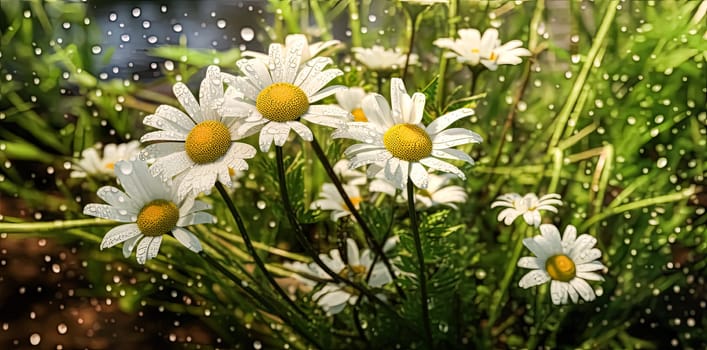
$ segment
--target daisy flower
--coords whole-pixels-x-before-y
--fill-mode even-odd
[[[366,94],[365,89],[358,87],[352,87],[347,89],[338,91],[335,94],[336,99],[340,107],[349,112],[354,117],[351,119],[347,119],[347,121],[351,121],[364,122],[368,121],[362,109],[362,101]]]
[[[331,211],[330,215],[331,221],[336,221],[341,218],[351,214],[344,200],[333,183],[324,183],[322,186],[322,191],[320,194],[320,199],[312,202],[310,208]],[[342,186],[357,210],[362,199],[358,186],[347,184],[343,184]]]
[[[527,224],[537,227],[541,222],[540,210],[547,210],[557,213],[555,206],[563,205],[559,194],[548,194],[539,198],[533,193],[529,193],[521,197],[518,193],[509,193],[500,196],[491,204],[491,208],[500,207],[506,207],[498,215],[497,221],[503,221],[505,225],[510,225],[516,218],[522,215]]]
[[[244,77],[222,74],[224,80],[229,86],[226,92],[222,111],[224,115],[233,116],[242,120],[243,124],[238,131],[248,136],[259,132],[259,148],[264,152],[268,151],[273,142],[277,146],[283,146],[292,129],[306,141],[311,141],[313,137],[312,131],[299,120],[333,127],[337,126],[348,116],[348,112],[335,105],[311,105],[316,102],[335,93],[343,86],[324,87],[333,79],[344,73],[338,69],[323,69],[334,61],[329,58],[317,57],[300,64],[303,50],[308,45],[305,39],[301,38],[293,41],[288,49],[279,44],[270,44],[268,62],[258,59],[242,59],[236,62]]]
[[[168,105],[160,105],[155,113],[144,118],[143,123],[160,130],[148,133],[139,140],[144,143],[155,142],[145,148],[140,155],[141,159],[156,159],[149,170],[154,174],[169,178],[177,176],[181,179],[179,187],[179,196],[196,195],[202,192],[209,192],[216,181],[230,187],[232,185],[231,172],[249,169],[245,159],[253,158],[257,151],[250,145],[234,141],[243,137],[237,131],[240,125],[234,118],[224,118],[217,112],[224,95],[224,88],[219,68],[215,66],[208,66],[204,80],[200,84],[199,103],[184,83],[176,83],[173,88],[173,92],[187,113]]]
[[[513,40],[501,45],[501,41],[498,38],[498,30],[491,28],[485,31],[482,36],[478,29],[460,29],[458,32],[460,39],[444,38],[437,39],[433,43],[438,47],[451,50],[452,52],[447,53],[447,57],[456,57],[459,62],[473,66],[477,66],[481,64],[490,70],[495,71],[499,65],[505,64],[516,65],[523,61],[520,57],[532,55],[530,51],[521,47],[523,43],[519,40]]]
[[[127,160],[138,155],[140,146],[139,142],[135,140],[127,143],[117,144],[108,144],[103,147],[100,143],[82,151],[80,160],[74,162],[75,166],[80,170],[75,170],[70,173],[70,177],[75,178],[82,178],[88,175],[109,176],[114,176],[114,169],[115,163],[121,160]],[[98,153],[101,148],[104,150],[102,156]]]
[[[104,237],[100,245],[100,249],[109,248],[123,242],[123,254],[127,259],[136,247],[137,262],[141,264],[157,255],[164,235],[169,234],[186,247],[195,252],[203,250],[197,237],[183,227],[192,225],[216,222],[215,218],[203,210],[210,209],[209,205],[203,202],[194,200],[190,197],[180,200],[176,188],[149,173],[146,162],[135,160],[130,161],[120,161],[116,164],[115,173],[125,192],[109,185],[99,188],[96,194],[108,204],[89,204],[85,206],[83,214],[124,223],[109,230]]]
[[[454,177],[448,174],[441,175],[429,174],[429,183],[427,188],[416,192],[415,197],[416,203],[419,207],[424,209],[442,205],[457,209],[456,203],[464,203],[467,199],[466,191],[461,186],[451,185],[447,186],[448,182]],[[396,187],[383,176],[381,172],[374,180],[372,180],[369,186],[369,191],[384,193],[391,196],[396,196]],[[407,201],[407,192],[401,191],[402,200]]]
[[[368,249],[360,251],[355,241],[349,238],[346,242],[346,262],[342,257],[338,249],[331,250],[329,255],[319,254],[322,261],[334,272],[355,282],[364,283],[373,288],[380,288],[394,280],[383,263],[379,261],[373,264],[375,255]],[[325,311],[329,315],[337,314],[343,310],[347,304],[354,304],[359,296],[356,291],[343,284],[327,283],[311,296]],[[310,264],[294,263],[284,265],[297,272],[327,280],[331,279],[329,275],[315,263]],[[392,237],[384,243],[383,251],[387,252],[396,246],[398,237]],[[316,286],[316,282],[299,275],[294,276],[307,286]],[[368,274],[372,268],[370,278],[366,281]],[[377,296],[383,298],[382,293]]]
[[[593,236],[583,234],[578,237],[575,226],[567,225],[561,240],[559,231],[554,225],[548,224],[539,225],[542,235],[524,239],[523,243],[536,257],[522,257],[517,264],[521,268],[534,269],[521,278],[518,285],[523,288],[528,288],[551,281],[550,289],[552,302],[556,305],[567,304],[569,296],[573,303],[577,303],[579,297],[586,301],[591,301],[595,299],[595,292],[585,280],[602,281],[602,277],[593,271],[603,270],[605,266],[599,261],[602,253],[599,249],[593,248],[597,241]]]
[[[454,122],[474,113],[472,109],[464,108],[440,116],[426,127],[422,123],[425,95],[418,92],[411,97],[407,94],[403,81],[394,77],[391,81],[391,92],[392,108],[380,94],[372,94],[364,98],[362,106],[369,122],[350,122],[332,133],[333,138],[348,138],[363,142],[349,147],[345,150],[345,156],[350,159],[352,169],[364,165],[378,163],[377,167],[369,167],[369,177],[373,177],[376,170],[382,168],[385,178],[401,189],[405,187],[409,179],[419,188],[428,188],[429,176],[425,166],[437,170],[454,174],[465,180],[465,176],[461,169],[439,158],[461,160],[473,165],[473,159],[467,154],[452,147],[469,143],[478,143],[482,141],[481,136],[469,130],[461,128],[445,129]]]
[[[336,51],[340,46],[341,42],[337,39],[309,44],[303,48],[301,59],[302,62],[306,61],[321,54],[325,51]],[[285,51],[288,52],[292,48],[297,45],[298,42],[304,40],[305,44],[307,41],[306,36],[302,34],[291,34],[286,36],[285,41]],[[263,53],[252,51],[243,51],[240,56],[247,58],[257,58],[268,62],[269,56]]]
[[[356,47],[351,49],[354,54],[354,58],[371,70],[379,72],[390,72],[399,69],[405,65],[406,55],[398,50],[389,50],[379,45],[375,45],[371,48],[364,48]],[[418,56],[415,54],[410,55],[410,65],[417,64],[418,60]]]

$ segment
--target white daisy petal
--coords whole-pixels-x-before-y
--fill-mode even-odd
[[[194,122],[199,123],[204,120],[202,114],[201,109],[196,99],[186,85],[178,81],[173,87],[173,92],[175,96],[187,112],[187,114],[193,118]]]
[[[430,134],[436,134],[442,131],[456,121],[465,117],[470,116],[474,114],[474,110],[467,108],[462,108],[441,116],[433,121],[427,126],[426,131]]]
[[[177,227],[172,230],[173,235],[182,245],[196,253],[198,253],[203,250],[200,242],[196,236],[187,230],[180,227]]]
[[[138,234],[138,235],[128,239],[123,243],[123,248],[122,250],[124,258],[129,258],[131,254],[138,242],[142,237],[144,237],[142,234]]]
[[[117,226],[108,231],[102,240],[100,245],[100,249],[109,248],[132,238],[141,234],[137,224],[131,223]]]
[[[587,282],[580,278],[574,278],[569,282],[572,288],[574,288],[582,298],[586,301],[593,301],[596,296],[594,291],[590,285]]]
[[[433,136],[432,140],[434,149],[440,149],[447,148],[470,143],[479,143],[483,141],[483,138],[479,135],[469,130],[461,128],[451,128],[443,131]]]
[[[570,287],[568,283],[559,281],[553,280],[550,287],[551,301],[552,299],[553,304],[557,305],[566,304],[568,297],[568,290]]]
[[[86,215],[88,215],[100,218],[122,222],[130,222],[134,221],[135,213],[130,213],[126,210],[117,208],[109,205],[101,204],[93,204],[93,203],[85,206],[83,213]]]
[[[544,268],[539,265],[538,260],[537,258],[533,257],[521,257],[518,262],[517,265],[519,267],[531,269],[537,269]]]
[[[519,282],[519,286],[522,288],[527,288],[542,284],[550,280],[550,276],[543,270],[537,269],[539,270],[533,270],[524,275]]]

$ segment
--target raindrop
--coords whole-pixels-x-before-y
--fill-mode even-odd
[[[225,19],[221,19],[217,20],[216,24],[218,28],[222,29],[226,27],[227,23]]]
[[[41,336],[37,333],[33,333],[30,337],[30,341],[31,345],[35,345],[34,346],[38,345],[41,341]]]
[[[136,18],[140,16],[141,14],[141,9],[138,7],[132,9],[132,16]]]
[[[100,54],[102,51],[102,47],[98,45],[94,45],[91,49],[91,52],[94,54]]]
[[[117,14],[113,12],[112,11],[109,15],[109,21],[114,22],[117,20]]]
[[[178,33],[182,32],[183,28],[181,24],[177,23],[173,25],[173,31],[177,33]]]
[[[167,7],[166,5],[162,5],[160,8],[160,10],[162,13],[166,13],[167,11]]]
[[[257,201],[256,205],[258,209],[262,209],[261,210],[266,208],[266,203],[264,201],[260,200],[261,201]]]
[[[120,36],[122,42],[129,42],[130,40],[130,35],[126,33],[125,33],[121,35],[121,38]]]
[[[156,36],[152,35],[148,37],[147,40],[148,43],[153,44],[157,43],[158,39]]]
[[[241,30],[240,34],[242,39],[247,42],[249,42],[253,40],[255,34],[253,29],[249,27],[243,27]]]
[[[667,158],[663,157],[662,157],[657,160],[657,164],[656,164],[658,168],[664,168],[667,164],[668,163]]]
[[[255,342],[254,340],[253,347],[255,349],[260,349],[262,348],[262,344],[261,342],[256,340]]]
[[[146,20],[142,22],[142,25],[144,29],[147,29],[151,27],[151,22],[148,20]]]
[[[68,329],[67,325],[63,323],[61,323],[57,326],[57,330],[59,334],[66,334]]]

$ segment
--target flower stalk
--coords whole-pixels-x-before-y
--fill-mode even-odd
[[[427,288],[426,271],[417,217],[417,213],[415,207],[414,184],[408,178],[407,185],[408,209],[411,222],[411,228],[414,240],[416,253],[419,264],[418,275],[418,279],[420,287],[422,314],[422,319],[426,345],[428,349],[433,349],[432,338],[431,325],[429,313],[429,305]]]

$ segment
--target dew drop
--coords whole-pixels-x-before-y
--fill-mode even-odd
[[[222,29],[226,27],[227,23],[225,19],[221,19],[217,20],[216,24],[218,28]]]
[[[662,157],[657,160],[657,164],[656,164],[658,168],[664,168],[667,164],[668,163],[667,158],[663,157]]]
[[[131,13],[133,17],[138,18],[141,14],[141,9],[138,7],[134,8],[133,8]]]
[[[118,16],[117,15],[116,13],[112,12],[109,15],[109,21],[114,22],[116,21]]]
[[[122,34],[120,38],[122,42],[129,42],[130,40],[130,35],[126,33]]]
[[[30,340],[29,338],[31,345],[37,346],[41,341],[41,337],[38,333],[34,333],[30,336]]]
[[[59,334],[66,334],[68,329],[67,325],[65,323],[61,323],[57,326],[57,330]]]
[[[143,28],[146,29],[150,28],[151,26],[151,22],[148,20],[144,20],[142,23]]]
[[[95,45],[91,48],[91,52],[94,54],[100,54],[102,51],[102,47],[99,45]]]
[[[243,27],[241,30],[240,34],[242,39],[247,42],[253,41],[255,34],[253,29],[249,27]]]
[[[174,32],[178,33],[182,32],[183,28],[181,24],[177,23],[175,24],[174,24],[172,28]]]

